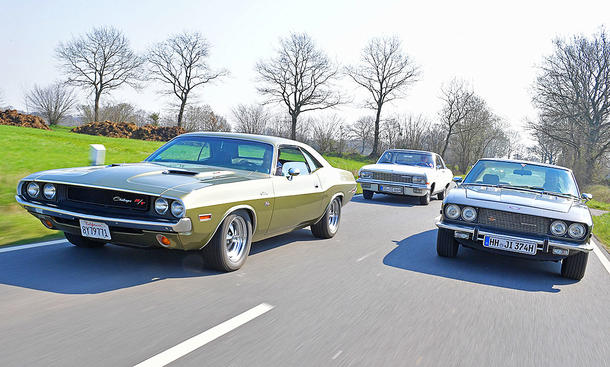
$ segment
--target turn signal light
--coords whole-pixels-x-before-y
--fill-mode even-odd
[[[161,235],[157,235],[156,237],[158,241],[162,246],[166,247],[171,245],[171,241],[165,236]]]
[[[42,218],[44,219],[41,219],[42,224],[49,229],[54,229],[54,226],[51,220],[47,218]]]

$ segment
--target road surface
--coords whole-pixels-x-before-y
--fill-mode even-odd
[[[436,230],[433,221],[441,205],[437,199],[424,208],[414,201],[377,195],[370,203],[357,196],[344,210],[339,232],[333,240],[317,240],[305,229],[255,244],[247,263],[240,271],[224,274],[204,270],[198,255],[156,250],[142,250],[110,246],[99,249],[80,249],[63,242],[38,247],[20,248],[0,253],[0,366],[133,366],[137,365],[208,366],[610,366],[610,275],[598,256],[606,256],[604,251],[590,255],[587,273],[580,283],[559,277],[560,265],[495,256],[461,248],[456,259],[438,258],[435,251]]]

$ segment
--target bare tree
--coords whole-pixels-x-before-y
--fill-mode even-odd
[[[339,149],[339,141],[340,137],[338,134],[342,129],[343,121],[336,115],[332,115],[326,117],[315,119],[309,119],[309,126],[310,124],[312,134],[311,139],[312,144],[316,147],[319,152],[324,153],[329,153]]]
[[[606,31],[602,29],[590,38],[580,35],[569,40],[555,39],[553,54],[545,58],[534,85],[534,94],[533,101],[541,117],[530,125],[534,131],[562,144],[574,152],[571,164],[579,181],[584,184],[591,182],[601,161],[610,150],[610,42],[607,37]]]
[[[256,68],[261,86],[257,88],[259,92],[267,97],[266,103],[284,103],[291,118],[291,139],[297,139],[297,122],[300,114],[307,111],[328,109],[334,107],[342,102],[341,97],[333,88],[332,84],[338,73],[338,69],[328,58],[324,52],[316,48],[314,42],[308,34],[303,33],[299,34],[293,33],[287,38],[281,39],[277,55],[269,60],[257,62]]]
[[[50,125],[55,125],[62,121],[65,116],[75,105],[76,99],[72,90],[67,88],[64,83],[56,83],[46,87],[40,87],[36,85],[29,91],[25,95],[26,104],[29,109],[43,117]]]
[[[186,131],[223,131],[230,132],[232,127],[228,123],[225,118],[213,112],[209,105],[203,105],[201,106],[188,106],[185,108],[184,115],[183,126]]]
[[[147,58],[153,78],[167,85],[166,93],[174,95],[180,100],[177,119],[178,127],[182,126],[184,112],[190,93],[195,89],[228,74],[227,70],[212,71],[207,62],[210,46],[204,37],[199,32],[184,32],[173,36],[162,42],[158,43],[149,50]]]
[[[376,110],[373,149],[370,156],[377,156],[379,152],[379,141],[381,114],[383,105],[398,98],[403,98],[407,87],[417,80],[419,73],[418,68],[412,61],[410,57],[403,53],[401,42],[396,36],[392,38],[373,38],[362,51],[361,62],[360,66],[353,66],[346,68],[347,75],[356,83],[368,91],[371,99],[366,103],[366,107]]]
[[[136,87],[140,76],[140,70],[144,60],[133,52],[126,37],[117,29],[112,27],[98,27],[83,36],[74,39],[66,43],[60,43],[56,50],[56,55],[60,62],[68,84],[90,90],[94,96],[94,119],[98,122],[98,115],[100,99],[103,94],[127,84]]]
[[[360,154],[364,154],[367,143],[369,143],[374,129],[375,118],[372,116],[364,116],[359,118],[356,122],[349,127],[349,134],[351,138],[358,141],[361,145]]]
[[[396,117],[399,123],[402,136],[400,138],[400,146],[405,148],[422,150],[427,148],[426,143],[426,135],[431,128],[430,122],[420,114],[421,115],[414,115],[402,116]]]
[[[239,104],[231,111],[237,123],[235,127],[237,132],[240,132],[252,134],[264,134],[270,119],[271,119],[271,114],[266,110],[264,106],[255,104],[251,105]]]
[[[444,104],[439,114],[442,126],[445,132],[445,137],[441,155],[446,159],[446,153],[452,136],[460,129],[460,125],[466,120],[469,114],[473,111],[475,107],[473,103],[475,96],[474,92],[463,80],[453,79],[447,87],[441,87],[442,98]]]

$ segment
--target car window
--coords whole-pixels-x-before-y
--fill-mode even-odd
[[[391,152],[385,152],[380,158],[377,163],[381,164],[382,163],[392,163],[392,160],[393,156]]]
[[[442,169],[446,168],[445,167],[440,157],[441,156],[436,156],[436,167]]]
[[[322,164],[317,161],[307,150],[303,149],[301,149],[302,152],[311,171],[312,172],[313,172],[322,167]]]
[[[188,165],[190,170],[199,165],[204,165],[224,168],[270,173],[273,154],[273,147],[269,144],[253,141],[238,139],[204,136],[185,136],[171,141],[160,148],[145,161],[171,166],[183,168]]]
[[[305,157],[299,148],[295,147],[284,147],[279,149],[279,153],[277,165],[276,170],[276,175],[280,176],[284,176],[288,175],[288,168],[298,168],[300,172],[299,176],[300,175],[308,175],[311,171],[308,165]]]

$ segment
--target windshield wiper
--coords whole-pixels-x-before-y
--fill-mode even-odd
[[[468,183],[462,182],[461,185],[479,186],[486,187],[499,187],[499,185],[490,184],[478,183]]]
[[[543,187],[536,186],[518,185],[511,185],[501,184],[497,187],[523,191],[540,193],[557,196],[569,198],[576,198],[574,195],[557,192],[545,190]]]

